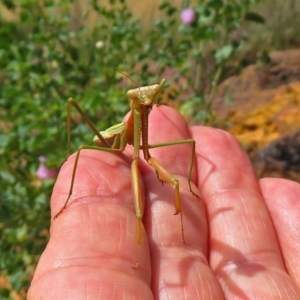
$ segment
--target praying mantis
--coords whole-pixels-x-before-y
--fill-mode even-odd
[[[67,119],[68,133],[68,149],[70,149],[70,134],[71,120],[70,113],[72,105],[76,109],[90,128],[96,134],[93,140],[98,146],[91,146],[83,145],[78,148],[73,169],[69,192],[66,200],[63,206],[53,219],[55,219],[61,214],[66,207],[72,194],[74,185],[75,176],[81,150],[86,149],[116,153],[123,152],[127,144],[133,145],[134,149],[131,167],[131,178],[133,199],[137,221],[136,241],[139,246],[142,240],[142,230],[143,208],[141,179],[139,174],[139,169],[140,151],[142,151],[145,160],[155,171],[159,180],[163,183],[169,183],[174,187],[175,191],[174,201],[175,209],[174,215],[180,214],[181,222],[181,230],[182,240],[185,245],[179,186],[179,182],[174,175],[164,168],[160,162],[150,155],[149,149],[182,144],[192,144],[192,150],[190,164],[188,174],[188,183],[190,192],[199,199],[197,194],[193,192],[191,185],[192,170],[195,156],[195,140],[191,139],[179,140],[171,142],[152,144],[148,144],[148,131],[149,115],[153,106],[158,104],[159,97],[166,81],[164,78],[160,83],[129,90],[126,95],[130,101],[130,111],[128,120],[112,126],[105,130],[99,132],[90,120],[81,109],[77,102],[71,98],[68,101],[68,115]],[[134,268],[138,268],[138,260]]]

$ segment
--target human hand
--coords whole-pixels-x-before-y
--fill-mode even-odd
[[[191,151],[191,147],[187,145],[151,149],[151,154],[179,179],[184,229],[186,244],[181,243],[180,216],[174,216],[174,188],[159,182],[154,171],[141,159],[140,167],[144,185],[145,199],[144,232],[141,245],[136,246],[136,228],[137,222],[132,201],[130,166],[132,159],[131,146],[119,155],[99,151],[83,150],[79,159],[73,194],[67,207],[56,220],[52,220],[50,240],[38,264],[28,295],[29,300],[40,299],[212,299],[300,299],[300,184],[282,179],[268,178],[257,181],[247,155],[231,135],[221,130],[199,126],[189,129],[180,114],[168,107],[160,106],[151,111],[149,137],[151,143],[163,142],[189,138],[196,139],[196,158],[192,180],[199,189],[201,201],[191,194],[186,180]],[[75,156],[73,155],[63,165],[54,189],[51,202],[52,217],[60,210],[68,193]],[[139,267],[136,271],[132,269],[137,259],[136,248],[138,252]]]

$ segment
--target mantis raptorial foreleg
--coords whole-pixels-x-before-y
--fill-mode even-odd
[[[158,148],[162,147],[179,145],[186,144],[190,144],[192,145],[192,149],[190,162],[188,174],[188,181],[189,189],[192,194],[198,198],[200,197],[192,190],[191,183],[192,172],[194,163],[195,155],[195,140],[191,139],[185,139],[187,140],[182,140],[171,142],[164,143],[152,144],[148,145],[148,149]]]
[[[137,245],[141,244],[142,238],[142,222],[144,209],[143,205],[142,184],[139,169],[140,151],[142,150],[144,158],[155,171],[160,181],[171,184],[175,189],[175,214],[180,214],[181,222],[182,239],[185,244],[180,197],[179,182],[173,174],[163,167],[161,163],[150,155],[149,149],[184,144],[192,144],[192,151],[190,164],[188,174],[188,181],[190,192],[194,195],[199,198],[193,191],[191,185],[192,170],[195,156],[195,141],[191,139],[148,145],[148,129],[149,115],[153,106],[158,103],[158,97],[166,81],[163,79],[160,84],[137,88],[127,92],[127,96],[131,102],[130,106],[131,110],[127,121],[115,125],[103,131],[98,132],[96,128],[79,106],[73,99],[68,99],[68,117],[67,121],[68,131],[68,149],[70,149],[70,136],[71,118],[70,113],[71,107],[74,107],[95,134],[94,141],[98,146],[92,146],[84,145],[80,146],[76,155],[75,161],[72,173],[70,188],[67,198],[63,206],[54,218],[58,217],[66,207],[72,194],[75,180],[76,171],[81,151],[85,149],[117,153],[122,152],[128,143],[134,147],[133,160],[131,166],[131,178],[133,199],[137,221],[137,230],[136,237]],[[138,258],[136,264],[134,268],[138,268]]]
[[[155,171],[159,180],[164,183],[168,183],[172,185],[175,189],[175,211],[174,215],[180,214],[181,220],[181,226],[182,238],[184,245],[185,243],[184,230],[181,209],[181,205],[179,189],[179,182],[174,175],[165,169],[155,158],[151,157],[147,162]],[[192,144],[192,152],[188,174],[188,179],[189,189],[192,194],[199,198],[199,196],[193,192],[191,185],[191,179],[193,166],[194,162],[195,152],[195,141],[192,139],[186,139],[188,140],[183,140],[172,142],[163,143],[155,144],[148,145],[148,149],[158,148],[161,147],[172,146],[182,144]]]

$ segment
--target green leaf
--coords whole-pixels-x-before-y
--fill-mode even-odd
[[[226,89],[225,98],[225,103],[228,105],[233,105],[234,103],[233,95],[232,94],[229,88]]]
[[[254,22],[262,24],[265,24],[265,20],[264,17],[263,17],[257,13],[253,12],[247,12],[245,15],[245,20]]]
[[[0,151],[2,150],[1,148],[3,148],[7,147],[7,146],[9,143],[11,139],[11,136],[8,134],[0,134],[0,147]]]
[[[2,0],[2,2],[7,9],[11,10],[15,9],[16,6],[15,5],[14,1],[10,0]]]
[[[220,63],[224,61],[230,57],[234,49],[232,44],[228,44],[219,49],[215,52],[215,57],[218,63]]]
[[[15,179],[15,178],[10,172],[6,171],[0,171],[0,177],[2,178],[3,182],[9,183],[10,184],[14,184],[16,180]]]

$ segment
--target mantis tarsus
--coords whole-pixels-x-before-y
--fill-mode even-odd
[[[179,186],[179,181],[154,158],[149,154],[149,149],[182,144],[192,144],[192,151],[188,177],[188,181],[190,192],[194,195],[199,198],[193,191],[191,187],[191,182],[192,170],[195,153],[195,141],[191,139],[155,144],[148,144],[148,125],[149,115],[153,106],[158,104],[158,99],[166,80],[164,78],[160,84],[151,85],[130,90],[126,94],[131,103],[130,105],[131,109],[128,119],[105,130],[98,132],[93,124],[81,109],[75,100],[68,98],[68,117],[67,121],[68,131],[68,149],[70,149],[70,126],[71,120],[70,115],[71,105],[75,108],[95,134],[93,141],[98,145],[92,146],[83,145],[79,147],[76,157],[73,169],[71,183],[67,199],[60,211],[56,214],[54,218],[58,217],[66,207],[69,200],[72,194],[77,166],[81,150],[87,149],[110,152],[122,152],[128,144],[134,146],[133,160],[131,166],[131,175],[133,198],[136,216],[138,221],[137,228],[137,245],[141,244],[142,236],[142,223],[143,215],[141,181],[139,174],[139,168],[140,150],[142,150],[144,158],[147,162],[155,171],[159,180],[163,183],[168,183],[175,187],[175,215],[180,214],[181,218],[181,228],[183,244],[185,242],[181,209]],[[138,262],[136,262],[136,269],[138,266]]]

